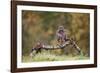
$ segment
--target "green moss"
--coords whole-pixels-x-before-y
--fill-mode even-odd
[[[43,61],[41,62],[46,61],[61,61],[74,60],[85,60],[90,58],[82,55],[83,54],[74,56],[70,55],[55,55],[54,53],[50,53],[50,51],[45,51],[47,52],[43,51],[42,52],[37,54],[31,58],[31,57],[27,55],[28,56],[23,56],[22,61],[25,62],[39,62]]]

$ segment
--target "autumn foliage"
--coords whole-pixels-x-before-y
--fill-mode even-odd
[[[64,12],[66,13],[62,12],[54,12],[38,11],[31,11],[23,10],[22,13],[22,53],[23,55],[27,55],[31,52],[30,51],[36,43],[37,41],[41,41],[46,44],[54,45],[57,44],[56,35],[55,37],[58,26],[62,25],[66,29],[66,33],[68,37],[69,38],[73,38],[77,44],[81,49],[83,53],[84,56],[89,56],[89,48],[90,50],[89,46],[90,42],[89,44],[90,38],[89,39],[90,33],[89,35],[90,31],[90,27],[89,29],[90,23],[90,15],[87,13],[80,13]],[[67,49],[69,50],[69,54],[76,53],[75,50],[73,53],[73,49]],[[54,53],[60,52],[57,50],[54,50]],[[62,54],[63,52],[64,51],[60,51]]]

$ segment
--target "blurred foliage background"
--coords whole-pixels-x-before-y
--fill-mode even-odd
[[[63,13],[65,12],[55,12],[39,11],[33,11],[23,10],[22,13],[22,53],[23,55],[27,55],[31,52],[30,51],[32,48],[36,43],[36,42],[41,40],[43,42],[48,44],[53,45],[57,44],[56,37],[55,37],[57,29],[58,29],[58,26],[62,25],[66,29],[66,33],[69,38],[74,38],[76,43],[77,43],[77,44],[81,49],[84,55],[89,56],[89,39],[90,33],[89,35],[90,31],[89,29],[90,15],[87,13],[78,13],[72,12],[74,13],[69,12]],[[68,53],[70,53],[74,50],[72,50]]]

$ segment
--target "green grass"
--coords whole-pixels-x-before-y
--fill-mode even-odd
[[[25,56],[22,57],[22,61],[25,62],[35,62],[48,61],[60,61],[73,60],[85,60],[90,58],[82,55],[83,54],[74,56],[70,54],[71,55],[67,55],[61,54],[63,55],[60,54],[58,55],[49,51],[42,51],[42,52],[35,55],[36,56],[30,57],[29,55]]]

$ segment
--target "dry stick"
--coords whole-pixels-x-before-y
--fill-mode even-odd
[[[43,47],[39,49],[37,47],[37,50],[35,46],[35,49],[31,52],[35,51],[34,50],[36,50],[36,54],[37,52],[38,54],[39,50],[43,49],[48,50],[61,49],[59,48],[64,49],[67,45],[71,45],[71,43],[80,54],[81,50],[78,46],[73,40],[69,39],[70,42],[68,42],[68,41],[61,45],[54,46],[48,45],[43,45]]]

